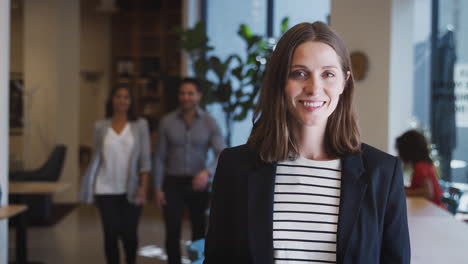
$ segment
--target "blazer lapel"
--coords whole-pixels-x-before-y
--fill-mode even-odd
[[[363,198],[368,184],[366,177],[363,176],[364,171],[364,167],[361,154],[356,154],[342,159],[342,180],[340,202],[340,207],[337,238],[337,263],[343,263],[344,257],[346,253],[353,228],[360,210],[362,198]]]
[[[135,141],[135,147],[133,148],[133,152],[138,152],[141,147],[140,144],[141,144],[140,135],[139,123],[137,122],[128,122],[128,124],[130,128],[132,135]]]
[[[271,163],[267,164],[263,163],[255,168],[252,173],[248,176],[248,228],[249,246],[252,258],[252,263],[263,264],[273,264],[273,202],[274,182],[276,167],[276,163]]]
[[[98,144],[99,144],[98,146],[99,150],[101,150],[103,145],[104,138],[109,129],[112,125],[112,123],[111,119],[106,119],[104,120],[103,120],[99,129],[98,132],[97,138],[95,139]]]

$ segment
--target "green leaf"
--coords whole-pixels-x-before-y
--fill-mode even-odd
[[[228,83],[223,83],[219,85],[219,92],[220,92],[219,96],[222,102],[227,102],[229,101],[232,94],[232,86],[230,82],[226,82]]]
[[[241,65],[237,67],[232,70],[232,72],[233,76],[237,78],[240,82],[241,81],[244,79],[242,73],[243,69],[242,65]]]
[[[241,121],[246,119],[249,109],[247,108],[242,108],[242,109],[240,113],[235,115],[233,118],[235,121]]]
[[[235,96],[239,99],[244,96],[244,94],[242,90],[240,89],[235,92]]]
[[[288,17],[284,17],[281,22],[281,27],[280,32],[282,36],[289,28],[289,19]]]
[[[241,24],[239,29],[238,33],[243,39],[247,41],[249,39],[250,39],[253,34],[252,33],[251,29],[246,25],[245,24]]]
[[[194,62],[194,71],[198,77],[199,76],[205,75],[209,68],[209,64],[208,61],[201,59],[199,59]]]
[[[219,82],[223,82],[223,80],[225,73],[225,68],[220,59],[216,56],[211,56],[209,59],[210,66],[211,70],[213,70]]]
[[[256,71],[254,68],[252,68],[248,70],[246,74],[247,77],[251,77],[251,78],[255,75]]]
[[[225,105],[227,106],[223,107],[223,109],[226,113],[227,112],[231,113],[235,111],[236,106],[234,105]]]

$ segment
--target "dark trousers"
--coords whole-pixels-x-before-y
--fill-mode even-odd
[[[100,213],[104,235],[104,245],[107,264],[120,264],[118,240],[122,240],[127,264],[132,264],[136,263],[137,250],[138,246],[138,224],[141,213],[141,207],[128,202],[126,194],[121,195],[95,195],[95,201]]]
[[[181,236],[181,228],[184,210],[187,206],[189,210],[191,222],[192,234],[192,242],[205,236],[206,223],[205,222],[205,212],[207,208],[209,195],[207,191],[199,192],[195,192],[192,187],[192,177],[184,177],[166,176],[164,182],[163,190],[165,194],[166,204],[163,209],[166,232],[166,247],[169,264],[180,264],[181,262],[180,242]]]

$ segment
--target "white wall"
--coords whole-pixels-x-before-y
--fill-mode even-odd
[[[80,144],[92,147],[94,124],[96,120],[105,118],[105,104],[111,84],[110,79],[112,73],[111,60],[111,14],[96,11],[95,8],[99,1],[81,0],[80,39],[80,69],[81,73],[80,84],[80,137]],[[99,74],[99,79],[93,82],[85,79],[84,72],[95,72]]]
[[[11,43],[10,48],[10,72],[22,72],[23,68],[23,51],[22,47],[23,39],[23,29],[22,31],[23,23],[23,15],[22,9],[20,5],[15,8],[11,8],[11,18],[10,16],[11,21],[10,42]]]
[[[201,0],[182,0],[182,27],[185,29],[189,28],[193,28],[197,22],[201,20]],[[192,67],[187,55],[184,53],[182,53],[181,66],[181,72],[182,76],[193,76],[194,74]]]
[[[9,54],[10,14],[10,0],[5,0],[0,2],[0,109],[0,186],[2,193],[0,206],[2,206],[8,203],[8,140],[9,120],[8,116],[9,110],[9,84]],[[8,264],[8,220],[0,220],[0,264]]]
[[[401,0],[333,0],[331,7],[331,25],[344,39],[350,51],[361,51],[368,55],[369,61],[369,71],[366,79],[356,83],[356,91],[355,100],[358,112],[363,141],[385,151],[393,152],[394,137],[409,126],[407,119],[411,116],[412,106],[412,76],[413,72],[412,53],[413,48],[412,25],[412,9],[413,1]]]
[[[104,106],[110,86],[111,66],[111,14],[96,11],[95,8],[99,2],[92,0],[81,0],[80,22],[80,72],[82,73],[80,79],[80,87],[79,139],[79,144],[88,146],[92,145],[93,130],[95,120],[104,118]],[[10,72],[24,73],[23,64],[23,55],[24,51],[23,44],[23,8],[12,9],[11,19]],[[15,158],[16,160],[23,161],[23,135],[10,135],[10,156]],[[84,79],[84,72],[95,72],[99,73],[99,79],[94,82]]]
[[[342,36],[350,52],[355,51],[361,51],[368,55],[369,63],[369,70],[366,79],[356,83],[356,87],[355,102],[357,107],[363,140],[368,143],[382,149],[387,149],[388,125],[388,117],[387,113],[388,107],[389,86],[390,26],[390,1],[360,0],[351,1],[347,0],[333,0],[331,6],[331,24],[336,31]]]
[[[389,104],[388,108],[389,122],[389,130],[387,150],[393,154],[397,154],[394,145],[396,138],[403,133],[410,127],[413,115],[414,77],[414,38],[415,30],[413,17],[415,12],[415,4],[414,0],[392,0],[391,18],[390,69],[389,92]]]
[[[67,156],[60,181],[69,182],[72,186],[72,190],[54,197],[60,200],[77,201],[78,165],[79,123],[79,77],[79,48],[80,42],[79,33],[79,0],[73,0],[64,1],[58,0],[45,0],[43,1],[24,1],[24,28],[23,57],[24,79],[26,92],[25,101],[25,124],[23,136],[24,158],[26,168],[35,168],[41,165],[47,158],[55,144],[62,143],[67,145]]]
[[[413,19],[414,27],[413,37],[414,49],[414,69],[413,88],[414,94],[418,96],[413,96],[413,112],[415,116],[415,120],[423,127],[429,130],[430,124],[430,112],[431,90],[430,64],[431,50],[431,37],[432,15],[432,5],[431,0],[415,0],[414,7],[414,15]]]
[[[21,74],[23,71],[23,50],[22,46],[23,42],[23,14],[21,6],[17,4],[16,8],[11,8],[10,39],[10,67],[9,71],[15,74],[19,74],[18,78],[22,78]],[[23,146],[22,141],[22,135],[9,135],[9,156],[17,161],[22,161]],[[16,77],[12,76],[14,78]]]

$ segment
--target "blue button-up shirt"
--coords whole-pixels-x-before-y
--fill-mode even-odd
[[[218,126],[214,118],[206,112],[197,107],[196,115],[190,127],[188,127],[185,121],[181,110],[174,111],[163,117],[160,123],[158,131],[158,139],[156,145],[156,149],[153,174],[155,187],[161,190],[163,183],[164,175],[187,176],[194,176],[204,169],[208,169],[211,175],[214,175],[217,163],[217,159],[220,153],[225,147],[225,143]],[[207,155],[210,147],[215,151],[215,157],[213,162],[207,165]]]

